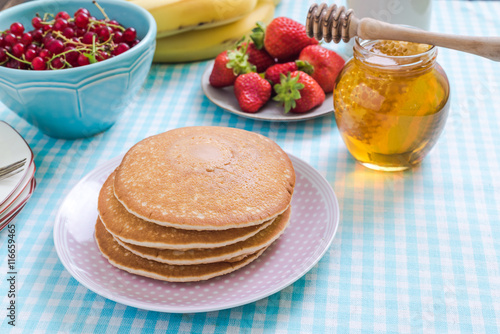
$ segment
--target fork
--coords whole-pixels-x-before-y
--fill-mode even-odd
[[[0,167],[0,180],[2,180],[17,174],[22,171],[26,161],[26,158],[23,159],[3,167]]]

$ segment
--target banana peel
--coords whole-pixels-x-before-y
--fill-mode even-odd
[[[262,21],[267,24],[273,19],[275,6],[274,0],[259,0],[255,8],[248,14],[242,18],[234,22],[216,27],[200,30],[194,30],[173,35],[168,37],[158,38],[153,62],[172,63],[198,61],[216,57],[220,53],[230,48],[244,36],[249,36],[257,21]]]
[[[131,2],[149,11],[155,19],[157,26],[157,38],[174,35],[192,30],[207,29],[227,24],[239,20],[253,11],[257,4],[258,0],[131,0]]]

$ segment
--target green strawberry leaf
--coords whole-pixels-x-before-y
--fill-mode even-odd
[[[247,53],[248,43],[242,44],[244,37],[236,46],[233,50],[228,50],[227,55],[229,60],[225,67],[233,70],[234,75],[244,74],[252,72],[256,72],[256,67],[248,61],[248,55]]]
[[[291,72],[286,77],[282,72],[280,75],[280,83],[273,86],[277,95],[273,99],[276,101],[281,102],[284,107],[286,114],[292,109],[296,107],[296,101],[301,98],[300,90],[304,88],[304,84],[298,82],[300,74],[295,76],[296,77],[291,78]]]
[[[295,62],[298,68],[298,70],[302,71],[310,75],[312,75],[314,71],[314,66],[307,61],[303,60],[296,60]]]
[[[260,50],[264,47],[264,40],[266,28],[265,22],[259,21],[257,22],[256,23],[256,27],[252,29],[252,33],[250,36],[251,39],[255,45],[256,48]]]

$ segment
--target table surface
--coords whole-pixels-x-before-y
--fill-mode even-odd
[[[175,333],[204,332],[320,332],[433,332],[496,333],[500,327],[500,195],[500,119],[499,64],[471,55],[441,49],[437,58],[449,76],[452,92],[450,115],[443,134],[434,149],[421,165],[408,172],[384,173],[371,171],[354,162],[345,148],[331,116],[309,121],[279,125],[242,118],[216,107],[204,95],[200,86],[200,79],[207,62],[173,65],[153,65],[145,86],[117,123],[106,132],[95,137],[72,141],[56,140],[46,136],[0,104],[0,119],[9,123],[23,135],[35,153],[38,186],[32,198],[16,220],[17,271],[17,331],[30,333],[85,332],[112,333],[166,331]],[[98,165],[124,152],[141,139],[166,130],[189,125],[222,125],[254,131],[272,138],[287,151],[307,161],[326,177],[338,196],[341,212],[340,225],[332,246],[316,266],[294,284],[271,296],[247,305],[217,312],[190,314],[173,314],[145,311],[110,301],[85,288],[67,272],[57,257],[52,236],[55,215],[63,199],[77,182]],[[500,36],[500,3],[433,1],[433,30],[450,33]],[[276,15],[285,15],[304,22],[309,2],[285,1],[277,9]],[[0,333],[12,328],[7,323],[5,308],[8,302],[6,278],[0,281],[0,297],[2,308]],[[4,230],[0,235],[0,271],[7,273],[7,234]]]

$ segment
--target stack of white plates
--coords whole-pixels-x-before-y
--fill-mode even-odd
[[[25,159],[25,162],[21,172],[0,181],[0,230],[9,224],[19,213],[24,207],[36,187],[36,181],[34,177],[36,168],[33,160],[34,156],[29,146],[20,134],[5,122],[0,121],[0,167],[6,166],[15,162]]]

